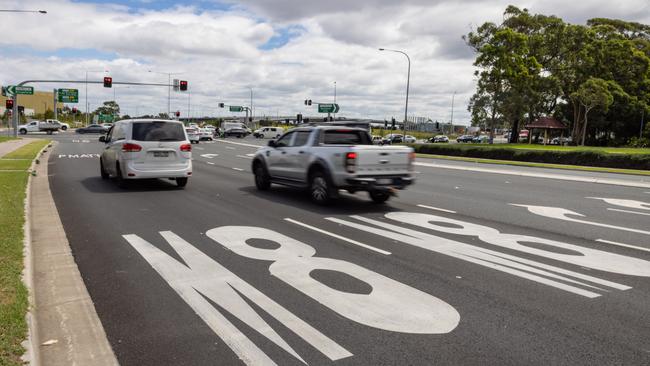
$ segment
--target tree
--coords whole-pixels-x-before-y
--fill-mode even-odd
[[[572,94],[572,98],[581,105],[584,110],[584,118],[581,135],[581,145],[584,146],[588,122],[588,115],[591,110],[598,107],[602,108],[605,113],[612,103],[614,99],[612,94],[609,90],[609,85],[605,80],[597,78],[591,78],[582,84],[578,90]]]
[[[105,101],[102,106],[96,109],[94,113],[96,114],[115,115],[119,115],[120,113],[120,108],[117,102],[113,101]]]

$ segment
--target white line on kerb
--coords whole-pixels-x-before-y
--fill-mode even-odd
[[[244,171],[244,169],[238,168],[233,167],[232,169],[238,171]]]
[[[318,232],[350,243],[385,255],[391,255],[391,252],[390,252],[364,244],[354,240],[329,232],[315,227],[289,218],[285,218],[284,220],[304,227]]]
[[[609,208],[606,210],[612,211],[619,212],[636,214],[641,215],[650,216],[650,213],[636,212],[638,211],[625,210],[619,209]]]
[[[456,211],[448,210],[440,208],[438,208],[430,206],[418,204],[417,206],[423,208],[439,211],[443,212],[456,214],[457,213]]]
[[[642,251],[650,252],[650,249],[626,244],[610,241],[602,239],[598,239],[595,241],[599,242],[614,245],[623,247],[630,248]]]

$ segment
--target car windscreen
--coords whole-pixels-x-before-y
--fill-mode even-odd
[[[355,130],[325,130],[323,134],[323,144],[330,145],[371,145],[372,143],[367,132],[363,131]]]
[[[179,123],[170,123],[161,121],[159,122],[143,122],[133,123],[132,139],[138,141],[181,141],[185,140],[185,135],[183,130],[183,126]]]

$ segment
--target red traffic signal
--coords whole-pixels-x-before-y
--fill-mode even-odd
[[[184,80],[180,80],[180,84],[179,85],[180,91],[187,91],[188,87],[188,82]]]
[[[180,117],[180,111],[176,111],[175,113],[176,117]]]
[[[104,77],[104,87],[109,88],[113,87],[112,86],[112,77]]]
[[[14,105],[13,99],[7,99],[6,102],[6,109],[8,110],[12,110]]]
[[[77,113],[77,108],[75,107],[72,108],[72,113],[75,114]]]

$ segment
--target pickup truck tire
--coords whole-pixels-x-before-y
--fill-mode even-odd
[[[176,183],[179,188],[182,188],[186,186],[188,181],[188,178],[184,177],[186,178],[177,178],[175,179]]]
[[[332,185],[326,175],[322,170],[316,170],[310,175],[309,184],[309,192],[312,199],[315,202],[322,205],[326,205],[332,201],[335,195],[335,191]]]
[[[390,197],[390,195],[388,192],[378,191],[369,191],[369,195],[373,202],[379,204],[385,203]]]
[[[269,189],[271,185],[270,177],[269,177],[268,173],[261,162],[257,162],[254,167],[254,172],[256,188],[261,191],[264,191]]]
[[[65,130],[66,132],[67,128],[66,126],[62,126],[61,128],[64,132]]]
[[[23,128],[24,129],[20,129],[19,132],[19,133],[23,135],[27,134],[27,130]]]
[[[105,180],[109,178],[109,173],[105,170],[103,162],[101,158],[100,159],[100,172],[101,178]]]

